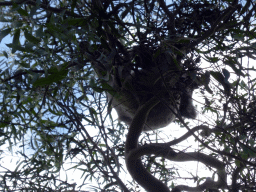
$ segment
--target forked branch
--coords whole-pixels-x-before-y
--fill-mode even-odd
[[[199,152],[191,152],[187,153],[181,152],[176,152],[172,149],[168,143],[164,144],[155,144],[145,145],[138,148],[138,140],[141,133],[143,129],[144,124],[150,111],[153,107],[159,103],[159,99],[154,97],[138,109],[132,122],[129,130],[126,142],[126,162],[127,168],[130,173],[135,180],[143,187],[150,192],[170,192],[170,189],[163,183],[154,177],[146,170],[141,161],[141,156],[146,155],[154,155],[165,158],[172,161],[182,162],[187,161],[198,161],[206,165],[217,169],[218,179],[216,182],[211,179],[207,179],[204,183],[196,187],[190,187],[185,185],[181,185],[177,186],[172,190],[173,192],[184,191],[202,191],[206,189],[212,189],[225,188],[227,181],[227,176],[225,170],[225,164],[213,157],[204,154]]]

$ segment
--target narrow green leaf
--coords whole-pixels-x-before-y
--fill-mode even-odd
[[[40,41],[40,39],[35,37],[29,33],[27,32],[29,31],[25,30],[24,33],[26,39],[30,42],[34,44],[38,44]]]
[[[11,28],[7,28],[9,29],[2,30],[0,33],[0,43],[4,37],[10,34],[11,30]]]
[[[19,42],[20,34],[20,29],[16,29],[14,35],[12,44],[15,45],[20,45],[20,40]],[[12,49],[12,53],[15,53],[17,49],[13,46]]]
[[[21,8],[20,7],[17,11],[20,15],[24,16],[28,16],[28,12],[25,10]]]
[[[61,70],[60,72],[52,74],[47,77],[43,78],[41,78],[37,80],[32,84],[35,86],[39,86],[50,85],[55,82],[59,82],[60,81],[66,77],[68,73],[68,70]]]

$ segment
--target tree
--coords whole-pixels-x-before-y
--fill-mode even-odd
[[[10,53],[2,51],[6,59],[1,61],[1,101],[0,109],[1,145],[19,145],[23,148],[19,152],[23,158],[14,170],[7,170],[1,177],[0,185],[4,190],[67,191],[84,190],[89,188],[84,185],[88,179],[95,180],[102,191],[135,191],[138,186],[121,179],[120,173],[124,166],[125,140],[126,142],[126,162],[133,178],[148,191],[216,191],[223,190],[235,192],[255,190],[255,118],[255,79],[253,75],[255,71],[252,61],[255,57],[255,17],[256,3],[252,0],[241,1],[235,0],[208,0],[202,1],[192,0],[166,1],[161,0],[113,1],[108,0],[58,1],[45,0],[41,1],[27,0],[29,1],[0,1],[2,15],[1,20],[3,25],[0,34],[1,40],[10,34],[13,42],[6,45],[11,49]],[[197,105],[202,104],[199,113],[205,116],[210,115],[211,119],[207,121],[202,118],[200,123],[194,124],[179,117],[175,121],[187,129],[187,133],[178,138],[153,141],[152,136],[162,137],[163,133],[155,131],[140,133],[131,136],[131,130],[138,129],[138,122],[143,123],[141,116],[146,120],[149,110],[159,101],[154,98],[139,107],[129,128],[112,117],[111,108],[111,101],[107,102],[105,91],[114,94],[107,82],[111,76],[110,71],[121,68],[121,74],[132,70],[136,73],[146,70],[162,49],[175,56],[174,63],[180,64],[199,88],[201,97],[206,102],[198,101]],[[176,169],[167,168],[168,162],[195,161],[204,163],[211,170],[213,179],[192,177],[198,183],[194,187],[175,183]],[[58,177],[63,166],[74,159],[80,160],[72,169],[83,170],[83,184],[77,187]],[[182,148],[173,147],[191,136],[201,145],[194,151],[189,150],[189,146]],[[101,70],[102,76],[96,79],[93,67],[94,62],[99,64],[110,63],[111,70]],[[139,175],[134,174],[136,169],[140,169]]]

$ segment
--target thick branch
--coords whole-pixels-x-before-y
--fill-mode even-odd
[[[198,161],[210,167],[216,168],[217,170],[218,177],[218,181],[216,182],[212,180],[207,180],[202,184],[196,187],[191,187],[183,185],[178,185],[180,186],[175,187],[175,190],[180,191],[184,190],[187,191],[201,191],[207,189],[211,189],[226,188],[227,186],[227,175],[225,171],[225,164],[213,157],[199,152],[191,152],[187,153],[181,152],[178,153],[176,152],[166,144],[152,144],[148,145],[142,146],[130,152],[129,156],[128,158],[132,161],[134,161],[144,155],[153,155],[153,154],[160,157],[163,157],[169,160],[178,162],[193,161]]]
[[[154,97],[145,104],[138,109],[129,129],[126,142],[125,150],[126,156],[125,154],[126,164],[127,168],[132,177],[143,187],[148,191],[151,192],[170,192],[169,188],[150,174],[144,167],[140,159],[141,158],[138,158],[134,159],[130,154],[133,150],[137,148],[138,143],[138,139],[143,129],[143,127],[147,119],[149,112],[155,105],[159,103],[159,99],[158,99]]]
[[[159,103],[159,99],[154,97],[149,101],[138,109],[132,122],[127,136],[126,145],[126,162],[127,168],[130,173],[135,180],[143,187],[148,191],[153,192],[166,192],[170,191],[168,187],[160,181],[151,175],[144,167],[140,159],[141,156],[146,155],[150,155],[154,154],[165,158],[174,161],[182,162],[185,161],[199,161],[209,166],[217,169],[218,177],[217,183],[212,180],[207,180],[202,184],[196,187],[190,187],[183,185],[177,186],[173,191],[179,191],[183,190],[190,191],[201,191],[205,189],[215,189],[226,186],[226,178],[225,165],[220,161],[210,156],[197,152],[184,153],[182,152],[177,153],[168,146],[170,144],[155,144],[147,145],[137,148],[138,144],[138,140],[140,135],[142,131],[148,115],[150,111],[155,105]],[[200,126],[193,129],[193,131],[197,130],[201,128],[205,128],[204,126]],[[192,133],[187,133],[185,137],[192,135]],[[184,138],[181,137],[178,141],[183,141]]]

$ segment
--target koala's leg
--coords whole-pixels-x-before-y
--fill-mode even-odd
[[[192,97],[193,91],[195,89],[187,88],[185,92],[184,93],[183,92],[181,96],[180,111],[181,116],[188,118],[195,119],[197,115],[194,105],[193,106],[193,101]]]

